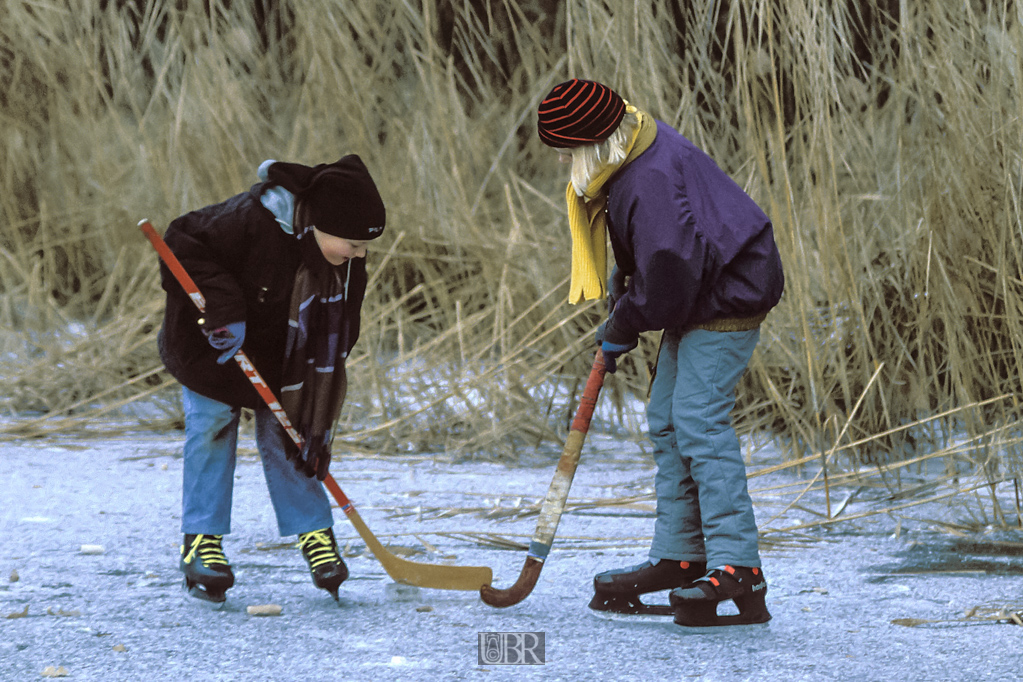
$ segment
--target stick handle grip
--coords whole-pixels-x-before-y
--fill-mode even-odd
[[[189,275],[175,255],[153,226],[148,219],[143,219],[138,226],[151,243],[161,259],[167,266],[201,313],[205,313],[205,300],[198,287]]]

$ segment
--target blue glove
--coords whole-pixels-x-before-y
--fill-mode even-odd
[[[605,368],[608,373],[615,373],[617,369],[617,358],[637,347],[639,341],[635,341],[629,344],[623,344],[613,343],[605,340],[601,344]]]
[[[206,333],[208,341],[214,349],[223,351],[217,360],[217,364],[224,364],[240,350],[244,340],[246,326],[244,321],[231,323]]]
[[[608,322],[608,320],[604,320],[598,327],[595,333],[595,341],[597,346],[602,346],[604,339]]]

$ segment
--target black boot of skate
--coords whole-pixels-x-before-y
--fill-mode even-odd
[[[304,557],[308,564],[314,585],[329,592],[335,600],[339,602],[338,591],[340,586],[349,575],[347,567],[339,554],[332,528],[326,528],[298,535],[298,541]]]
[[[767,623],[771,618],[765,603],[767,584],[761,568],[727,566],[717,569],[713,569],[690,586],[672,590],[669,596],[670,605],[674,610],[674,622],[679,625],[695,628],[735,625],[747,625]],[[738,615],[717,615],[718,603],[731,599],[738,609]]]
[[[673,609],[667,605],[649,605],[642,602],[640,595],[652,592],[687,586],[706,573],[706,564],[702,562],[691,562],[662,559],[656,565],[648,561],[630,568],[609,570],[596,575],[594,579],[594,596],[589,604],[589,608],[598,611],[623,614],[672,615]]]
[[[181,549],[180,567],[185,577],[185,587],[191,596],[216,604],[221,604],[226,600],[225,591],[234,585],[234,575],[222,548],[222,535],[186,534]]]

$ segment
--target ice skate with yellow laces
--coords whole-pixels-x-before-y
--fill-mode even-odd
[[[223,604],[226,600],[225,591],[234,585],[234,574],[222,548],[222,535],[204,534],[186,534],[180,550],[181,557],[180,568],[184,574],[185,588],[191,596],[218,605]]]
[[[335,600],[339,601],[338,590],[341,584],[348,578],[349,572],[339,553],[335,537],[330,527],[298,535],[298,543],[309,568],[314,585],[329,592]]]

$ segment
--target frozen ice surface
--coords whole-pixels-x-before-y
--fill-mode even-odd
[[[233,531],[224,542],[238,579],[222,611],[204,609],[182,589],[178,560],[181,471],[181,433],[82,441],[24,441],[0,446],[0,681],[39,679],[43,669],[63,667],[71,680],[609,680],[1018,680],[1023,669],[1023,628],[994,621],[963,621],[964,613],[981,606],[1023,603],[1023,568],[1018,550],[983,555],[983,546],[1019,547],[1020,534],[955,536],[885,515],[787,533],[764,532],[764,562],[773,619],[766,628],[687,636],[668,622],[640,623],[599,620],[587,610],[593,573],[642,561],[653,526],[653,464],[637,444],[594,435],[588,440],[551,555],[531,596],[506,610],[487,607],[475,593],[423,589],[415,602],[391,599],[392,583],[340,511],[335,510],[335,529],[352,573],[341,589],[341,605],[312,585],[294,538],[280,538],[259,465],[252,456],[240,458],[235,481]],[[331,471],[380,541],[411,561],[492,566],[497,587],[508,587],[518,576],[536,520],[534,511],[550,484],[556,454],[517,466],[476,462],[449,463],[440,457],[339,457]],[[750,480],[759,519],[779,528],[819,519],[825,500],[814,490],[786,509],[803,483],[790,472]],[[543,666],[479,665],[479,632],[545,632],[546,662]],[[280,604],[279,618],[252,618],[245,610],[251,604]],[[870,504],[870,491],[862,491],[842,512],[852,518]],[[754,470],[781,460],[767,447],[754,454]],[[83,545],[102,545],[104,554],[82,553]],[[934,508],[934,518],[949,518],[947,507]],[[848,491],[833,491],[835,508]]]

